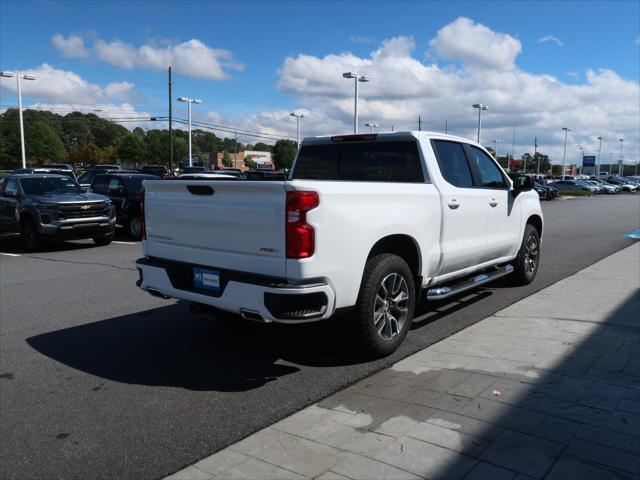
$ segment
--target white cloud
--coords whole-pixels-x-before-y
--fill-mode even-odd
[[[42,100],[71,102],[82,105],[90,105],[106,100],[127,100],[135,97],[134,84],[129,82],[118,82],[110,83],[103,87],[99,85],[88,82],[74,72],[57,69],[45,63],[37,67],[21,71],[21,74],[33,75],[38,78],[34,81],[22,81],[22,96],[38,98]],[[15,78],[0,78],[0,86],[15,94],[17,90]]]
[[[61,52],[63,56],[70,58],[86,58],[90,53],[84,44],[84,40],[78,35],[72,34],[65,38],[63,34],[57,33],[51,37],[51,41],[54,47]]]
[[[441,58],[452,60],[459,60],[469,65],[502,69],[509,69],[514,68],[515,59],[522,49],[521,42],[509,35],[495,32],[483,25],[465,17],[460,17],[438,31],[436,37],[430,40],[429,44]]]
[[[578,72],[580,76],[567,83],[551,75],[529,73],[516,67],[515,58],[522,45],[511,36],[492,31],[467,19],[458,19],[438,32],[430,44],[442,56],[433,63],[424,63],[415,58],[415,43],[411,37],[396,37],[386,40],[368,56],[359,57],[350,52],[332,53],[319,57],[302,53],[285,59],[279,73],[279,89],[295,96],[297,105],[306,108],[303,135],[336,134],[351,131],[353,108],[353,81],[342,79],[342,72],[355,71],[371,76],[372,82],[360,84],[359,115],[361,130],[365,122],[374,122],[382,126],[378,130],[416,130],[419,114],[425,129],[443,131],[447,120],[449,133],[475,139],[477,114],[470,105],[480,102],[490,105],[483,122],[484,144],[495,138],[503,141],[501,150],[510,152],[514,125],[516,129],[515,156],[533,150],[533,139],[537,135],[541,151],[561,162],[563,146],[562,126],[571,126],[567,155],[572,162],[578,158],[577,143],[593,153],[597,135],[612,139],[625,138],[625,151],[629,161],[639,158],[640,86],[637,82],[623,78],[612,70],[603,69]],[[290,137],[295,135],[295,122],[287,118],[288,111],[260,112],[252,118],[258,124],[276,127]],[[467,50],[459,48],[454,55],[449,40],[454,30],[460,32],[468,27],[471,33],[464,36],[470,44]],[[499,52],[490,57],[501,58],[499,65],[486,60],[483,52]],[[462,61],[448,64],[442,58]]]
[[[193,39],[180,43],[173,43],[163,46],[159,46],[154,43],[143,44],[137,47],[119,40],[107,41],[96,37],[93,46],[93,51],[98,59],[118,67],[130,70],[134,68],[144,68],[154,70],[165,70],[171,65],[175,73],[204,79],[215,80],[225,79],[229,77],[228,70],[241,70],[245,67],[235,60],[232,53],[228,50],[211,48],[198,39]],[[90,52],[84,48],[84,43],[81,37],[72,35],[66,38],[58,33],[53,36],[52,41],[56,47],[66,56],[87,57]],[[80,55],[79,47],[82,47],[84,53]]]
[[[129,70],[134,68],[136,62],[137,52],[135,48],[129,45],[119,41],[115,41],[108,43],[98,38],[93,45],[98,58],[111,64]]]
[[[560,39],[554,36],[550,35],[546,35],[537,40],[537,43],[545,43],[549,42],[554,43],[561,47],[564,47],[565,45]]]

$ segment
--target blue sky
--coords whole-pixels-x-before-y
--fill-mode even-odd
[[[0,3],[0,68],[4,70],[30,70],[46,63],[55,69],[76,74],[83,80],[104,89],[108,84],[126,82],[134,85],[125,94],[111,98],[105,92],[95,105],[126,102],[137,111],[161,114],[166,111],[166,72],[137,64],[131,68],[124,68],[99,58],[93,49],[97,40],[107,43],[118,41],[137,49],[146,44],[159,49],[196,39],[210,49],[225,49],[230,56],[231,67],[223,67],[226,79],[200,78],[178,73],[174,76],[174,96],[186,95],[203,99],[203,105],[197,107],[200,112],[213,112],[226,122],[240,121],[276,131],[289,128],[271,113],[297,108],[319,113],[308,118],[308,129],[323,132],[332,128],[326,122],[347,120],[344,115],[330,113],[323,95],[310,95],[292,85],[282,72],[285,59],[297,60],[299,54],[319,60],[348,53],[359,59],[369,59],[384,41],[396,37],[409,38],[413,41],[410,57],[420,63],[458,71],[461,78],[469,64],[468,55],[442,55],[451,46],[429,45],[441,29],[463,16],[497,34],[508,35],[519,42],[520,48],[515,56],[515,68],[524,75],[550,75],[566,86],[587,84],[587,71],[609,70],[632,86],[639,83],[640,1],[607,2],[283,2],[83,2],[57,1],[15,2],[4,0]],[[81,38],[88,53],[81,57],[65,55],[51,40],[56,33],[67,39],[72,35]],[[75,104],[74,98],[46,98],[49,92],[32,93],[24,103]],[[15,103],[15,96],[4,81],[0,99],[3,106]],[[350,90],[347,84],[337,82],[335,97],[346,96]],[[460,122],[460,134],[469,129],[474,121],[471,117],[468,124]],[[496,133],[504,136],[507,126],[495,123]],[[385,108],[370,109],[380,117],[385,117]],[[391,114],[379,121],[400,122]],[[557,133],[549,132],[549,142],[557,138]],[[394,94],[385,99],[391,108]],[[635,102],[633,88],[628,101]],[[538,42],[545,37],[555,37],[547,42]],[[315,129],[312,118],[319,119]],[[314,78],[301,80],[313,83]],[[510,117],[508,123],[518,123]]]

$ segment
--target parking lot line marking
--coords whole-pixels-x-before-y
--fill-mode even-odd
[[[16,254],[0,252],[0,255],[10,256],[14,257],[18,257],[22,256],[20,254]]]
[[[140,242],[130,242],[116,241],[112,241],[112,243],[120,244],[131,245],[136,245]]]

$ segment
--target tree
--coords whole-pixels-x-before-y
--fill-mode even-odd
[[[233,162],[228,151],[226,149],[223,154],[223,156],[222,163],[224,167],[231,167],[233,166]]]
[[[146,161],[146,153],[147,153],[145,144],[136,133],[129,133],[123,137],[118,146],[118,150],[119,158],[126,163],[137,163]]]
[[[262,142],[257,142],[253,147],[252,149],[258,151],[265,151],[272,152],[273,147],[270,145],[266,144]]]
[[[37,163],[54,162],[61,162],[67,159],[67,153],[64,145],[52,127],[42,121],[31,124],[25,125],[25,148],[28,159]]]
[[[247,168],[251,169],[255,169],[257,167],[257,163],[255,162],[251,156],[246,156],[244,159],[244,164]]]
[[[75,165],[93,165],[103,163],[105,163],[105,151],[93,143],[88,144],[84,143],[71,149],[69,153],[69,160]]]
[[[297,152],[297,144],[295,141],[287,140],[278,140],[273,147],[273,159],[276,169],[286,169],[290,168]]]

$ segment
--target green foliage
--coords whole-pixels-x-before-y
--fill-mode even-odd
[[[67,153],[64,145],[52,127],[44,122],[40,121],[25,126],[25,150],[28,154],[29,159],[37,163],[56,162],[61,162],[67,159]]]
[[[137,133],[131,132],[124,136],[119,143],[118,147],[119,157],[124,163],[141,163],[146,161],[147,155],[146,157],[147,152],[144,141],[139,136]]]
[[[290,168],[297,152],[297,144],[295,141],[287,140],[278,140],[273,147],[272,154],[273,152],[273,161],[276,169]]]
[[[247,146],[247,149],[252,150],[259,151],[265,151],[272,152],[273,148],[271,145],[266,144],[262,142],[258,142],[252,147],[254,148],[249,149]]]
[[[224,167],[231,167],[233,166],[233,162],[229,153],[226,149],[223,154],[223,156],[222,163]]]
[[[257,163],[254,161],[252,157],[248,156],[244,158],[244,164],[247,168],[251,169],[255,169],[257,167]]]

